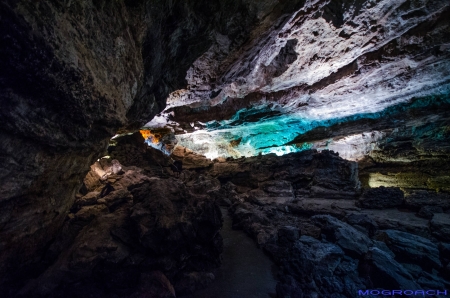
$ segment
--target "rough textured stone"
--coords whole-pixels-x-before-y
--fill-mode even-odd
[[[380,209],[396,207],[401,206],[403,203],[404,195],[402,191],[398,188],[390,187],[385,187],[381,186],[377,188],[366,189],[361,197],[358,202],[360,206],[364,208],[375,209]]]
[[[307,218],[314,214],[332,214],[343,218],[356,212],[369,216],[381,229],[392,228],[448,241],[449,143],[448,117],[449,99],[449,2],[445,0],[419,1],[256,1],[245,0],[203,1],[103,1],[5,1],[0,4],[0,99],[2,106],[0,113],[0,179],[0,290],[5,296],[20,288],[23,282],[36,277],[37,295],[49,296],[54,288],[67,295],[78,290],[79,296],[127,295],[129,285],[142,290],[139,294],[173,297],[175,293],[212,279],[195,260],[189,270],[178,275],[170,270],[180,264],[166,257],[143,261],[139,253],[124,265],[131,243],[154,253],[161,253],[159,245],[173,244],[180,234],[198,232],[200,241],[211,240],[211,230],[188,225],[207,220],[194,211],[198,207],[210,215],[213,198],[233,205],[239,225],[268,251],[290,260],[283,252],[291,241],[276,243],[280,228],[290,226],[299,229],[301,234],[327,238]],[[110,137],[139,127],[165,108],[167,95],[177,89],[168,99],[169,108],[162,116],[178,134],[181,141],[209,157],[216,155],[211,145],[230,156],[254,155],[258,152],[278,152],[273,147],[287,145],[281,153],[306,148],[335,149],[348,159],[368,155],[362,163],[364,186],[396,186],[413,193],[405,198],[407,210],[359,210],[351,201],[359,196],[358,164],[342,160],[335,153],[310,151],[281,158],[269,155],[214,164],[212,177],[200,178],[195,171],[186,172],[184,187],[179,180],[170,180],[178,198],[173,197],[167,181],[159,181],[171,177],[167,158],[146,148],[138,134],[122,137],[115,153],[128,168],[121,175],[102,159],[94,167],[99,171],[82,180],[92,163],[104,154]],[[282,281],[280,293],[299,290],[307,296],[350,297],[366,283],[356,275],[357,261],[350,258],[340,262],[333,275],[319,276],[325,264],[319,264],[309,280]],[[204,174],[212,163],[194,154],[186,154],[186,164]],[[105,174],[116,190],[94,202],[96,195],[104,187],[97,177]],[[420,286],[441,286],[442,280],[420,274]],[[220,198],[218,183],[232,182],[238,187]],[[372,224],[356,219],[352,225],[370,236]],[[85,269],[95,278],[82,289],[77,286]],[[413,217],[415,211],[429,218],[431,208],[437,208],[428,228],[428,220]],[[188,222],[157,214],[158,209],[186,218]],[[154,186],[167,198],[147,199]],[[331,243],[304,243],[305,247],[339,247]],[[372,206],[399,206],[381,200]],[[405,278],[401,268],[389,275]],[[179,215],[187,199],[188,213]],[[147,269],[140,271],[133,267],[137,262]],[[34,294],[32,280],[27,292]],[[209,126],[206,136],[199,130]],[[192,255],[200,256],[194,245]],[[169,231],[169,240],[160,235]],[[393,286],[409,284],[396,281]],[[259,185],[274,183],[265,189]],[[142,170],[129,169],[141,165]],[[58,288],[67,279],[66,287]]]
[[[212,199],[206,200],[201,196],[197,196],[178,180],[172,178],[166,179],[144,176],[143,171],[126,168],[124,173],[111,184],[116,189],[90,206],[83,206],[74,214],[70,214],[62,232],[51,246],[49,251],[53,252],[55,259],[45,272],[27,284],[21,291],[21,295],[29,297],[61,296],[68,292],[70,297],[81,297],[91,289],[96,289],[91,293],[97,297],[106,297],[113,294],[123,297],[173,297],[185,293],[190,293],[205,286],[215,278],[211,270],[219,266],[222,246],[222,238],[218,232],[222,224],[222,217],[219,209]]]
[[[299,295],[299,297],[354,297],[359,290],[379,288],[405,288],[418,289],[435,286],[442,288],[446,286],[447,271],[444,267],[449,261],[446,257],[444,244],[439,245],[429,240],[433,238],[431,234],[428,220],[418,217],[413,210],[398,209],[370,210],[355,207],[355,198],[325,199],[312,197],[310,192],[300,188],[301,195],[290,201],[267,203],[267,198],[280,198],[270,196],[261,188],[242,188],[241,193],[224,191],[232,204],[229,210],[232,215],[234,228],[242,229],[252,237],[258,245],[268,253],[282,270],[277,288],[278,295]],[[278,182],[281,176],[285,182],[290,175],[285,169],[273,167],[272,175],[263,182],[255,183],[253,187],[269,185],[284,185],[286,191],[290,192],[290,185]],[[261,165],[272,161],[264,157],[241,159],[238,164],[251,168],[250,163]],[[230,177],[233,170],[238,175],[244,167],[227,167],[223,177]],[[210,173],[226,181],[218,174],[214,166]],[[384,229],[390,229],[388,233],[393,237],[384,236]],[[225,188],[229,188],[232,184],[228,181]],[[334,168],[333,163],[329,163],[329,168]],[[228,160],[220,164],[231,164]],[[263,176],[255,176],[256,181]],[[336,247],[343,253],[337,253]],[[252,177],[246,177],[250,182]],[[329,187],[331,193],[335,190]]]
[[[351,226],[345,223],[340,221],[334,217],[327,215],[316,215],[311,218],[311,221],[320,227],[327,240],[334,243],[338,245],[349,255],[358,257],[366,253],[368,249],[371,244],[371,240],[365,235],[360,232]]]
[[[294,197],[293,189],[291,184],[289,181],[279,180],[272,180],[270,181],[264,182],[259,185],[259,188],[263,190],[265,192],[270,196],[277,197]]]
[[[369,254],[365,258],[365,262],[369,265],[367,274],[370,279],[371,284],[375,287],[391,288],[420,289],[420,287],[414,282],[412,277],[406,269],[401,266],[398,262],[387,253],[375,247],[369,248]]]
[[[447,241],[446,242],[450,241],[450,215],[445,213],[436,213],[430,222],[430,226],[432,233],[432,235],[443,241]]]
[[[438,193],[430,191],[422,190],[418,191],[414,191],[405,197],[405,204],[410,208],[419,210],[423,206],[433,206],[442,208],[444,210],[450,209],[450,195],[447,193]]]
[[[341,248],[333,244],[320,241],[311,237],[303,236],[294,244],[293,250],[301,254],[298,256],[297,263],[289,265],[296,269],[293,271],[299,276],[304,272],[312,272],[314,265],[319,267],[313,270],[329,276],[334,271],[341,261],[344,256],[344,253]]]
[[[429,237],[430,232],[429,229],[429,221],[425,219],[415,216],[415,213],[411,212],[405,212],[394,209],[387,209],[385,210],[363,210],[357,213],[354,211],[350,212],[351,214],[362,215],[372,220],[377,224],[379,229],[393,229],[415,234],[424,237]]]
[[[204,156],[194,153],[193,151],[186,148],[177,145],[172,153],[172,156],[174,159],[179,160],[183,162],[183,168],[190,169],[202,168],[206,168],[212,165],[212,161]]]
[[[363,214],[350,214],[345,218],[347,222],[355,227],[362,227],[367,235],[372,236],[373,236],[378,228],[378,226],[375,221],[371,218]]]
[[[199,76],[206,74],[201,83],[188,77],[189,88],[181,90],[170,98],[167,117],[177,122],[184,130],[191,132],[206,127],[214,133],[206,130],[195,134],[180,134],[180,144],[200,152],[237,157],[269,152],[284,152],[298,148],[283,148],[284,144],[308,145],[314,141],[313,148],[338,151],[347,158],[359,159],[381,147],[390,147],[370,155],[382,159],[404,161],[411,158],[407,152],[397,153],[401,146],[409,143],[420,152],[411,159],[429,159],[429,153],[440,155],[443,151],[425,147],[431,142],[444,148],[447,156],[446,134],[449,84],[448,79],[448,36],[442,33],[448,31],[448,2],[436,0],[429,5],[409,1],[372,3],[367,1],[351,2],[306,1],[295,13],[283,16],[271,30],[254,36],[230,66],[221,49],[227,48],[228,43],[222,38],[218,45],[196,61],[191,71]],[[407,173],[398,170],[390,174],[383,170],[383,175],[394,187],[396,182],[402,182],[401,187],[425,188],[446,190],[449,179],[444,169],[437,172]],[[422,114],[423,105],[414,107],[414,103],[432,100],[436,96],[447,102],[441,111],[438,105]],[[432,133],[422,133],[425,125],[436,127]],[[258,133],[247,134],[248,129],[259,129]],[[235,146],[238,139],[248,146]],[[401,105],[412,103],[412,111]],[[194,142],[198,137],[209,142]],[[399,105],[397,112],[388,109]],[[215,119],[215,124],[204,124]],[[434,61],[431,67],[427,59]],[[408,129],[409,136],[402,135]],[[310,124],[306,119],[314,119]],[[410,132],[421,137],[413,137]],[[449,164],[446,157],[446,169]],[[342,121],[335,120],[349,117]]]
[[[0,197],[3,253],[0,258],[0,276],[3,284],[38,274],[43,269],[36,265],[40,260],[48,242],[52,240],[63,224],[66,213],[72,206],[83,179],[93,162],[105,154],[108,141],[121,128],[138,128],[164,109],[166,99],[170,92],[185,85],[186,72],[195,60],[211,47],[220,36],[228,40],[230,51],[240,46],[259,22],[274,9],[275,17],[294,8],[292,0],[281,5],[238,0],[218,3],[197,1],[190,2],[144,1],[105,1],[61,2],[9,1],[0,4],[1,23],[0,62],[1,140],[0,151],[2,156]],[[269,18],[265,22],[272,25],[274,18]]]
[[[396,255],[399,260],[403,260],[415,262],[425,267],[430,267],[438,269],[442,267],[442,265],[439,259],[439,253],[438,246],[427,239],[419,236],[399,231],[391,230],[386,230],[381,232],[377,235],[377,239],[384,241],[387,245]]]
[[[226,162],[214,164],[211,174],[220,180],[225,181],[230,181],[236,185],[240,185],[248,187],[257,188],[261,185],[261,189],[266,189],[275,196],[277,192],[276,188],[285,188],[280,193],[285,193],[291,197],[291,186],[294,192],[302,191],[306,194],[310,194],[317,197],[342,198],[351,198],[356,196],[359,192],[359,181],[357,177],[357,170],[356,163],[341,159],[337,154],[329,151],[324,151],[320,153],[312,150],[308,150],[303,152],[290,154],[279,157],[272,155],[233,160]],[[270,184],[264,185],[265,180]],[[287,183],[290,185],[283,185]]]
[[[441,207],[437,206],[424,206],[419,210],[418,215],[420,217],[428,219],[432,219],[435,213],[443,213],[443,209]]]

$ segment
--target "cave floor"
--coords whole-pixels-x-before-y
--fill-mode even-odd
[[[226,208],[221,209],[224,220],[221,232],[224,248],[221,267],[215,273],[216,279],[206,289],[198,291],[191,295],[182,296],[181,298],[208,298],[212,297],[221,298],[227,298],[246,297],[253,298],[276,297],[274,292],[277,282],[275,278],[276,272],[276,268],[272,261],[258,248],[253,240],[241,230],[232,230],[232,219],[229,215]]]

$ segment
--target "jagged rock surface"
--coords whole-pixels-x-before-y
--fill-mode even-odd
[[[437,203],[442,195],[429,192],[430,200],[425,199],[424,195],[413,198],[415,208],[411,210],[406,209],[408,205],[403,200],[403,192],[398,189],[380,188],[369,189],[357,195],[328,198],[342,186],[329,183],[322,193],[325,198],[321,198],[313,189],[313,184],[308,186],[308,190],[294,187],[294,195],[288,201],[279,196],[270,201],[263,197],[267,195],[267,186],[276,186],[280,188],[280,194],[293,195],[291,183],[282,182],[277,179],[281,176],[288,181],[293,181],[289,166],[277,168],[277,163],[272,164],[271,175],[263,176],[262,182],[250,184],[245,175],[230,181],[221,177],[235,177],[230,173],[234,171],[236,176],[246,172],[246,168],[256,168],[264,173],[262,165],[271,160],[271,155],[230,162],[223,162],[213,169],[210,173],[228,182],[221,187],[225,197],[219,197],[220,204],[228,204],[233,220],[233,228],[242,229],[252,237],[259,246],[270,255],[281,270],[277,287],[277,297],[356,297],[359,290],[379,288],[444,289],[450,284],[446,267],[449,261],[445,253],[448,241],[445,237],[447,213],[435,213],[431,220],[417,217],[414,212],[431,201]],[[294,166],[306,157],[314,159],[318,155],[325,154],[320,159],[327,159],[328,173],[335,175],[352,162],[343,160],[331,153],[326,152],[320,153],[306,151],[301,153],[289,154],[277,159],[282,165],[284,159]],[[378,199],[366,206],[359,203],[369,197]],[[394,209],[400,202],[403,209]],[[240,167],[232,167],[232,163],[239,163]],[[322,176],[321,180],[324,184],[328,179]],[[257,181],[258,176],[254,176],[252,181]],[[320,168],[322,164],[313,164]],[[247,188],[239,185],[245,184]]]
[[[188,188],[179,180],[172,178],[163,179],[144,175],[142,169],[135,167],[126,167],[118,174],[110,173],[101,186],[76,200],[65,222],[62,232],[50,247],[46,256],[48,263],[54,262],[42,275],[28,283],[21,291],[22,297],[82,297],[86,294],[97,297],[139,297],[143,295],[155,297],[174,297],[191,292],[205,286],[215,278],[211,271],[220,265],[219,257],[222,250],[222,238],[218,232],[222,224],[222,218],[220,210],[213,200],[201,195],[196,195],[195,187]],[[109,183],[107,192],[104,183]]]
[[[278,159],[274,155],[262,159],[263,163],[241,160],[214,163],[212,179],[201,179],[192,171],[185,178],[192,184],[195,197],[206,191],[223,203],[240,202],[233,209],[236,215],[236,227],[243,227],[262,245],[276,236],[279,230],[266,227],[280,226],[281,247],[297,238],[295,225],[301,223],[303,235],[319,238],[326,235],[308,219],[311,215],[328,214],[353,222],[356,229],[372,238],[376,229],[395,229],[442,241],[449,241],[448,205],[449,137],[448,123],[449,65],[449,2],[445,0],[419,1],[251,1],[247,0],[207,1],[18,1],[7,0],[0,3],[0,102],[0,138],[1,176],[0,203],[0,291],[7,296],[22,286],[23,281],[39,276],[58,255],[62,247],[69,247],[80,228],[100,218],[98,229],[109,229],[113,221],[108,215],[115,214],[119,223],[129,215],[122,208],[144,192],[136,194],[122,188],[96,200],[98,191],[94,176],[83,178],[93,162],[106,153],[108,139],[122,128],[136,128],[164,109],[167,95],[173,90],[188,87],[169,96],[170,118],[181,123],[176,132],[192,132],[211,120],[228,120],[241,109],[247,110],[231,122],[217,123],[212,129],[227,128],[223,146],[227,152],[251,142],[241,137],[240,125],[276,118],[274,134],[264,135],[254,142],[259,149],[303,140],[297,136],[303,128],[303,121],[293,123],[283,114],[294,112],[303,117],[323,120],[369,112],[373,117],[341,128],[320,126],[302,141],[319,141],[315,148],[349,147],[361,141],[364,146],[355,151],[360,155],[370,154],[360,165],[363,187],[379,185],[400,187],[408,191],[403,205],[408,210],[361,210],[352,200],[360,195],[356,164],[343,162],[330,154],[304,153],[297,164],[291,157]],[[137,140],[129,140],[130,147],[116,154],[125,164],[144,166],[143,175],[166,178],[172,173],[164,169],[168,161],[162,156],[148,152]],[[140,278],[123,271],[109,278],[114,281],[129,278],[155,295],[173,296],[172,278],[161,271],[142,271]],[[383,114],[372,114],[398,103],[415,103],[414,97],[426,101],[439,97],[444,103],[419,112],[420,107],[404,114],[404,108],[388,121],[377,121]],[[446,285],[432,274],[416,274],[418,268],[402,264],[419,285]],[[75,201],[78,216],[67,240],[56,240]],[[367,256],[367,267],[388,263],[395,257],[372,249],[372,257]],[[330,247],[339,256],[338,245],[325,240],[302,239],[302,247]],[[280,286],[280,291],[312,291],[288,276]],[[115,261],[124,244],[103,247],[99,244],[101,259],[111,253]],[[340,277],[356,270],[354,260],[347,259],[346,265],[338,266]],[[347,137],[344,132],[365,133],[358,138],[350,137],[334,144],[325,139],[332,137]],[[410,277],[395,264],[389,275],[397,280]],[[331,286],[325,291],[345,293],[334,279],[323,282]],[[224,196],[217,188],[219,181],[229,183]],[[210,276],[187,273],[194,280],[210,280]],[[450,274],[448,261],[441,261],[443,266],[439,274]],[[103,171],[110,166],[100,162],[93,167]],[[315,265],[318,259],[312,252],[305,252]],[[146,248],[151,249],[151,241],[142,235]],[[99,233],[99,238],[109,242],[107,233]],[[99,273],[115,272],[105,265]],[[367,221],[355,219],[358,214],[366,215]],[[200,170],[205,172],[210,165],[207,160]],[[259,135],[256,126],[252,126],[253,135]],[[75,196],[81,186],[82,196]],[[81,254],[80,264],[86,261]]]
[[[312,150],[278,157],[275,154],[215,163],[210,173],[214,177],[216,177],[223,182],[229,181],[238,186],[256,188],[261,186],[261,191],[267,195],[264,196],[270,197],[277,193],[279,196],[292,197],[294,193],[300,196],[303,194],[313,197],[321,198],[350,198],[358,196],[360,191],[360,186],[358,178],[357,164],[354,162],[349,162],[339,158],[337,154],[331,151],[324,151],[320,153],[316,151]],[[277,189],[277,187],[283,188],[283,190]]]
[[[2,107],[0,111],[1,162],[0,211],[1,242],[0,289],[3,294],[25,279],[38,274],[44,269],[37,265],[47,247],[61,227],[90,166],[105,153],[108,141],[121,127],[134,128],[142,125],[163,109],[169,93],[185,85],[186,72],[193,62],[212,46],[217,37],[227,40],[230,50],[239,47],[249,36],[252,29],[274,10],[292,9],[290,0],[280,5],[242,0],[217,2],[205,1],[119,1],[7,1],[0,3],[1,22],[0,27],[0,99]],[[265,22],[272,23],[270,16]]]

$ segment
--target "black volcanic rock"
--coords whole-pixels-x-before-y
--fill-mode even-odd
[[[378,226],[375,221],[371,218],[363,214],[350,214],[345,218],[347,222],[355,227],[359,227],[363,228],[365,233],[370,236],[373,236],[378,228]]]
[[[439,193],[431,191],[423,190],[417,190],[412,192],[405,197],[405,205],[410,208],[418,210],[423,206],[433,206],[442,208],[444,210],[450,209],[450,194],[446,193]]]
[[[399,188],[393,187],[385,187],[381,186],[377,188],[366,189],[361,197],[358,202],[361,207],[371,209],[380,209],[396,207],[401,206],[403,203],[404,197],[404,193]]]
[[[233,228],[241,229],[254,239],[258,246],[268,253],[281,270],[277,291],[278,298],[288,294],[297,297],[356,297],[359,290],[379,288],[406,288],[417,289],[435,287],[444,289],[448,282],[446,244],[436,242],[445,239],[446,213],[435,213],[436,221],[430,225],[430,221],[416,216],[414,210],[392,208],[386,209],[363,209],[356,207],[354,197],[341,198],[337,200],[332,198],[315,198],[313,192],[301,184],[279,182],[280,176],[285,181],[292,181],[291,174],[289,166],[278,168],[278,163],[282,163],[284,158],[293,162],[308,164],[303,160],[308,158],[310,173],[324,172],[327,166],[314,162],[316,152],[302,152],[281,157],[278,162],[272,162],[271,156],[223,161],[215,165],[209,173],[223,182],[224,194],[229,194],[228,199],[232,204],[229,210],[233,220]],[[279,187],[284,184],[284,190],[280,188],[279,193],[290,193],[291,184],[297,197],[290,200],[283,200],[279,197],[268,197],[267,190],[275,185]],[[233,179],[232,172],[244,178],[244,184],[253,186],[253,188],[242,186],[240,192],[227,192],[226,189],[233,185],[227,178]],[[383,202],[383,198],[379,193],[394,193],[403,203],[403,192],[396,188],[375,188],[375,197]],[[328,169],[331,173],[336,170],[337,161],[328,162]],[[271,164],[272,175],[265,174],[264,164]],[[416,201],[417,207],[429,206],[429,199],[422,202]],[[330,195],[337,191],[333,186],[325,190]],[[262,172],[255,175],[250,170],[257,167]],[[332,154],[326,154],[324,158],[340,158]],[[324,178],[323,185],[330,181]],[[264,177],[263,182],[255,182]],[[342,164],[338,169],[346,168]],[[296,189],[299,185],[305,187]],[[267,198],[273,199],[270,203]],[[218,173],[218,169],[224,170]]]
[[[425,267],[440,269],[442,265],[439,259],[439,253],[438,246],[429,240],[425,238],[412,234],[394,230],[386,230],[379,233],[376,238],[386,243],[389,248],[393,251],[398,259],[413,262]]]
[[[450,215],[446,213],[437,213],[435,214],[434,214],[430,222],[430,228],[432,232],[432,235],[439,239],[443,241],[450,242]]]
[[[307,266],[299,260],[287,270],[295,273],[295,281],[286,279],[279,293],[305,292],[305,296],[354,296],[355,290],[369,284],[357,274],[358,260],[341,253],[322,259],[338,266],[330,269],[312,249],[326,254],[326,247],[335,252],[339,246],[325,240],[297,239],[296,232],[319,239],[332,235],[311,224],[310,215],[331,214],[344,218],[355,211],[373,220],[382,229],[393,228],[449,242],[449,139],[448,120],[450,16],[449,0],[415,1],[301,1],[202,0],[182,1],[149,0],[21,1],[5,0],[0,3],[0,235],[0,293],[12,297],[26,283],[21,296],[152,296],[171,297],[208,283],[212,278],[205,268],[216,265],[220,244],[216,200],[231,205],[238,227],[242,228],[279,262],[289,263],[291,256],[283,253],[293,242],[302,247]],[[114,189],[100,198],[102,181],[85,176],[93,162],[105,154],[110,137],[137,129],[166,107],[166,98],[171,108],[166,116],[181,123],[178,132],[195,130],[191,123],[226,120],[242,109],[263,104],[269,109],[234,122],[238,125],[283,116],[285,112],[324,119],[323,126],[302,137],[291,134],[284,142],[347,136],[379,128],[389,136],[370,156],[364,183],[381,182],[414,192],[405,198],[405,206],[413,210],[360,210],[353,202],[360,194],[357,163],[344,160],[331,151],[307,151],[282,157],[271,155],[212,164],[183,151],[183,159],[189,157],[195,169],[212,176],[200,179],[196,171],[188,172],[186,185],[172,178],[165,168],[167,159],[146,149],[138,133],[124,140],[124,148],[114,153],[132,171],[108,178]],[[388,119],[363,119],[351,125],[332,124],[333,119],[381,110],[402,102],[419,106],[409,111],[399,104],[399,113]],[[376,196],[361,199],[364,208],[398,207],[399,201]],[[392,286],[410,286],[401,268],[391,261]],[[371,236],[376,226],[359,219],[350,224]],[[430,286],[442,284],[438,279],[422,274],[419,284]],[[218,182],[237,185],[221,194]],[[442,103],[419,111],[435,98]],[[230,145],[244,145],[244,138],[234,138]],[[376,263],[387,263],[391,258],[380,256]],[[298,268],[312,270],[301,276]],[[323,268],[333,271],[322,278]],[[414,211],[428,218],[415,218]],[[103,165],[93,167],[105,171]]]
[[[201,1],[168,3],[167,1],[86,1],[82,2],[34,1],[8,1],[0,3],[1,22],[0,27],[0,121],[2,125],[0,129],[1,180],[0,191],[0,246],[4,248],[0,257],[0,291],[7,292],[25,280],[42,272],[45,266],[38,265],[46,248],[63,225],[67,212],[72,206],[83,179],[94,161],[106,154],[108,140],[119,131],[138,128],[164,109],[168,93],[185,86],[186,72],[195,60],[210,48],[219,34],[231,42],[229,50],[237,48],[248,38],[252,29],[278,5],[239,0],[221,2]],[[296,1],[287,1],[274,10],[275,18],[296,8]],[[270,25],[274,19],[268,18],[266,22]]]
[[[340,264],[341,260],[344,256],[344,253],[340,247],[334,244],[320,241],[311,237],[303,236],[297,241],[296,241],[289,253],[296,257],[287,261],[284,265],[289,272],[298,277],[306,279],[315,278],[315,276],[303,276],[306,272],[310,273],[314,272],[314,274],[323,274],[324,277],[330,277],[335,269]]]
[[[107,180],[114,180],[112,186],[116,189],[102,198],[98,198],[99,191],[102,187],[80,198],[73,209],[77,213],[70,213],[62,232],[48,250],[57,254],[58,250],[64,250],[61,254],[52,257],[57,259],[43,274],[28,283],[20,292],[25,297],[62,297],[67,292],[69,297],[79,297],[93,289],[92,294],[98,297],[107,297],[113,294],[123,297],[139,297],[151,295],[155,297],[172,297],[204,287],[215,278],[211,271],[220,265],[220,254],[222,250],[222,238],[218,232],[222,225],[222,219],[220,210],[212,198],[194,195],[192,191],[177,179],[163,179],[145,176],[142,169],[124,167],[124,173],[117,175],[111,174]],[[90,198],[97,198],[95,203]]]
[[[340,221],[334,217],[327,215],[318,215],[311,217],[311,221],[322,229],[322,233],[325,235],[327,240],[336,244],[340,246],[345,252],[351,256],[358,257],[366,253],[371,245],[371,240],[365,235],[346,223]]]
[[[371,247],[369,252],[365,257],[364,263],[361,264],[363,274],[367,267],[367,275],[370,279],[370,286],[377,287],[387,288],[416,289],[421,289],[413,280],[413,278],[407,270],[386,252],[376,247]]]
[[[438,206],[424,206],[419,210],[418,215],[419,216],[428,219],[432,219],[435,213],[443,213],[443,208],[442,208]]]
[[[278,157],[272,154],[244,159],[231,160],[225,162],[215,163],[210,174],[215,177],[224,182],[229,181],[238,186],[250,187],[255,189],[260,187],[262,191],[267,192],[269,196],[282,196],[292,197],[292,192],[297,193],[311,194],[317,197],[327,197],[335,199],[346,198],[355,198],[359,193],[359,184],[357,166],[355,162],[348,161],[341,158],[336,153],[325,150],[320,153],[314,150],[307,150],[299,153],[293,153]]]

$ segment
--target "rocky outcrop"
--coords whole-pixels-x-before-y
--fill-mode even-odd
[[[448,213],[437,213],[435,214],[434,214],[430,222],[430,226],[433,236],[443,241],[450,242],[450,217]]]
[[[377,188],[370,188],[365,190],[359,201],[359,205],[365,208],[372,209],[382,209],[395,207],[402,206],[404,198],[404,193],[398,188],[390,187],[386,188],[386,187],[381,186]]]
[[[181,161],[184,169],[194,169],[209,168],[213,163],[212,161],[204,156],[197,154],[191,150],[187,148],[180,146],[176,146],[173,151],[171,155],[171,157],[177,160]]]
[[[401,190],[397,188],[379,188],[367,189],[359,196],[339,196],[332,198],[339,187],[325,179],[334,175],[350,163],[329,152],[305,152],[278,157],[280,163],[285,159],[294,165],[301,162],[307,155],[311,163],[318,155],[326,154],[320,158],[328,159],[327,163],[329,176],[321,177],[321,182],[329,187],[322,190],[325,198],[316,197],[317,192],[312,191],[313,181],[308,188],[297,188],[290,175],[292,169],[287,165],[279,169],[276,163],[272,164],[271,175],[264,176],[264,163],[271,160],[271,156],[265,156],[236,161],[240,166],[233,166],[233,162],[227,161],[209,172],[226,182],[222,191],[226,198],[219,198],[222,204],[231,204],[229,211],[233,219],[233,228],[244,230],[263,250],[269,254],[280,268],[277,297],[356,297],[359,290],[380,288],[437,289],[446,289],[450,283],[446,267],[449,261],[446,255],[445,220],[449,214],[435,213],[431,220],[417,217],[415,211],[435,200],[433,196],[440,196],[430,192],[430,199],[414,199],[416,209],[408,210]],[[247,182],[246,169],[258,167],[258,176],[253,176],[253,184]],[[244,180],[225,179],[233,171]],[[310,163],[316,169],[319,174],[322,165]],[[263,182],[256,183],[258,177],[264,177]],[[249,187],[238,186],[241,180]],[[401,209],[393,208],[401,205]],[[284,180],[278,180],[281,175]]]
[[[0,213],[1,238],[0,274],[1,284],[12,284],[38,274],[44,269],[36,265],[62,225],[86,174],[93,162],[105,154],[109,139],[121,128],[137,128],[164,109],[167,96],[172,91],[185,85],[186,72],[193,62],[214,44],[218,35],[229,40],[229,48],[234,49],[241,45],[253,30],[277,5],[263,4],[240,0],[217,3],[198,1],[189,2],[145,1],[121,1],[44,1],[3,1],[0,5],[1,22],[0,27],[0,99],[2,106],[0,113],[1,160]],[[267,18],[266,23],[272,23],[273,19]]]
[[[400,231],[390,230],[386,230],[377,235],[377,239],[384,241],[392,251],[406,262],[411,263],[415,263],[423,267],[429,266],[432,268],[440,269],[442,265],[439,259],[439,253],[437,245],[425,238]]]
[[[366,253],[371,245],[371,241],[365,234],[360,232],[351,226],[347,224],[342,222],[331,216],[327,215],[317,215],[310,218],[313,223],[321,228],[321,233],[325,236],[327,240],[335,243],[339,246],[348,254],[355,257],[358,257]]]
[[[376,247],[372,247],[365,258],[364,263],[367,267],[363,269],[363,274],[367,274],[366,276],[370,281],[369,286],[380,287],[414,289],[420,289],[419,285],[413,281],[412,275],[400,264],[394,259],[394,255],[390,254],[388,250],[382,250]]]
[[[144,175],[142,169],[135,167],[125,167],[118,174],[110,173],[101,186],[83,196],[79,196],[66,219],[62,232],[51,245],[46,256],[48,262],[54,262],[43,274],[28,283],[21,291],[22,297],[58,297],[62,296],[81,297],[88,293],[97,297],[109,297],[114,294],[123,297],[139,297],[143,295],[155,297],[174,297],[191,292],[205,286],[215,278],[211,270],[219,266],[222,246],[222,238],[218,232],[222,224],[222,219],[220,210],[213,200],[200,196],[175,178],[163,179]]]
[[[274,154],[215,163],[210,174],[223,182],[229,181],[238,186],[253,188],[260,188],[266,197],[283,196],[292,198],[294,194],[300,197],[303,195],[311,197],[336,199],[339,198],[356,198],[359,194],[360,190],[356,163],[343,160],[335,153],[331,151],[323,151],[322,153],[312,150],[293,154],[286,155],[278,157]]]

